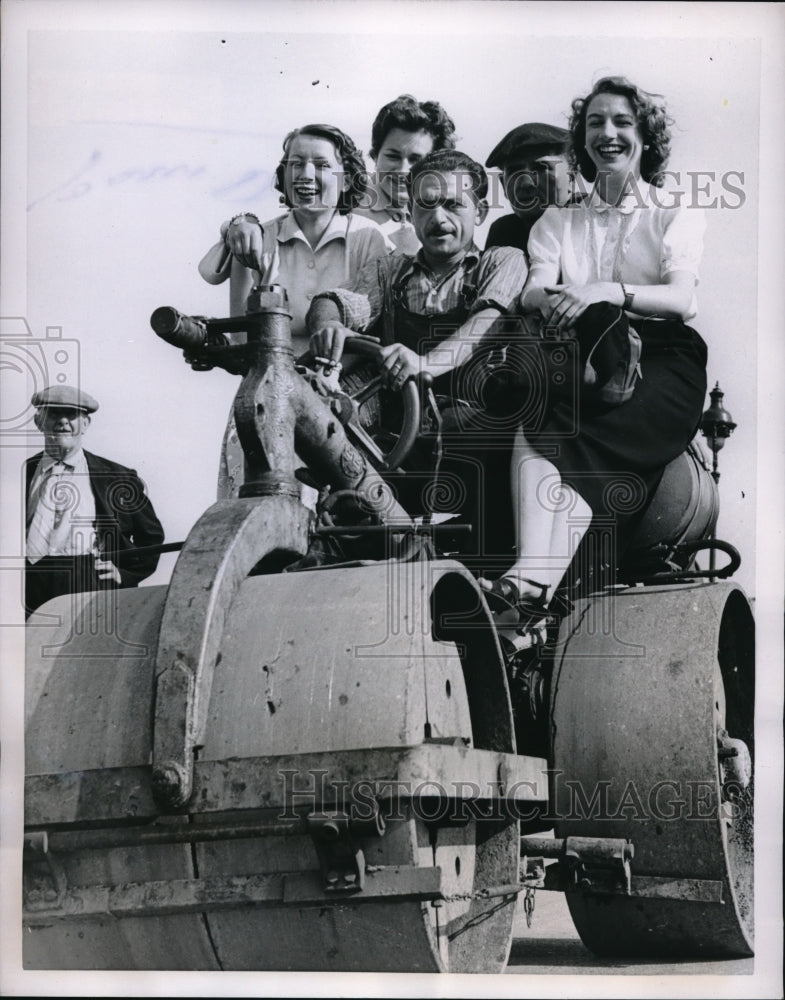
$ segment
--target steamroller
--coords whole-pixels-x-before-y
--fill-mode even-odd
[[[246,463],[240,497],[216,502],[197,521],[182,546],[168,586],[68,595],[45,604],[28,621],[25,713],[24,966],[29,969],[502,972],[508,960],[519,898],[530,912],[536,891],[564,891],[578,934],[599,955],[732,957],[752,954],[753,618],[745,593],[729,579],[738,555],[714,537],[716,486],[694,453],[670,466],[642,529],[638,564],[624,567],[614,583],[579,589],[510,655],[450,523],[408,511],[390,486],[423,427],[424,386],[406,383],[400,432],[382,446],[359,417],[382,386],[381,376],[351,388],[336,372],[294,364],[285,290],[261,285],[251,295],[246,316],[214,321],[156,309],[151,324],[198,372],[220,367],[242,377],[233,408]],[[695,556],[708,546],[729,553],[728,565],[700,571]],[[317,514],[302,502],[304,479],[321,490]],[[350,347],[370,360],[376,347],[359,337]],[[344,555],[313,560],[314,549],[333,545]]]

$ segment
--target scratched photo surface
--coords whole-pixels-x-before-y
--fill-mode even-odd
[[[567,126],[571,103],[604,75],[620,75],[665,98],[674,122],[669,184],[686,204],[705,209],[706,231],[694,324],[708,344],[708,387],[719,385],[736,427],[719,456],[720,516],[716,535],[742,553],[735,579],[755,607],[760,607],[761,519],[772,516],[758,487],[760,443],[758,364],[766,339],[759,322],[771,303],[759,299],[761,190],[761,90],[766,84],[762,32],[742,29],[741,5],[703,5],[717,25],[708,37],[688,18],[681,32],[658,5],[648,10],[659,31],[641,26],[637,5],[554,5],[559,16],[528,4],[488,3],[245,3],[160,5],[159,11],[118,3],[113,15],[79,0],[60,9],[74,18],[37,16],[15,27],[26,55],[14,59],[14,82],[26,95],[26,107],[14,114],[12,135],[19,188],[4,200],[3,239],[4,275],[1,334],[6,397],[2,428],[2,613],[4,660],[16,679],[5,678],[3,815],[7,833],[22,835],[19,792],[23,773],[20,718],[24,655],[20,580],[24,559],[24,461],[42,448],[28,404],[32,392],[58,380],[79,386],[101,403],[85,437],[85,448],[138,471],[164,527],[167,542],[182,541],[215,499],[222,439],[239,379],[221,370],[195,371],[151,330],[150,315],[161,305],[213,319],[229,316],[229,285],[207,285],[196,269],[226,219],[246,210],[267,221],[284,212],[273,182],[285,134],[309,122],[331,123],[349,134],[363,151],[370,171],[371,124],[379,108],[402,93],[440,102],[455,122],[458,148],[483,163],[504,134],[525,121]],[[483,978],[481,993],[514,996],[521,988],[542,996],[659,996],[665,974],[670,995],[754,996],[755,982],[767,997],[779,951],[764,920],[756,959],[655,965],[596,961],[578,940],[561,893],[539,893],[531,932],[520,912],[507,971],[527,979]],[[321,975],[316,977],[231,972],[221,979],[192,973],[23,972],[21,964],[21,848],[2,869],[15,888],[3,905],[5,991],[25,995],[415,995],[476,989],[477,979]],[[510,211],[497,170],[489,170],[489,215],[474,233],[480,249],[493,222]],[[758,685],[769,684],[775,710],[781,690],[776,662],[759,663]],[[143,587],[167,586],[177,557],[169,552]],[[779,826],[775,815],[767,845],[779,865]],[[529,953],[522,939],[537,931],[538,914],[544,929]],[[759,873],[759,900],[769,894],[770,874]],[[346,610],[347,623],[362,615],[360,602]],[[770,759],[781,759],[778,732]]]

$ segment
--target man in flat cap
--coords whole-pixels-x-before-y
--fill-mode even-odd
[[[34,394],[31,401],[36,410],[35,425],[44,434],[44,451],[30,458],[25,465],[27,513],[25,604],[27,615],[47,601],[62,594],[134,586],[156,571],[158,553],[118,558],[119,552],[163,543],[164,532],[137,472],[82,449],[82,438],[98,405],[94,397],[72,386],[60,385],[46,388]]]
[[[532,227],[549,205],[564,205],[570,200],[571,182],[568,159],[569,132],[562,128],[540,123],[528,123],[516,127],[499,142],[487,159],[486,166],[501,168],[504,192],[514,212],[498,219],[490,227],[485,246],[514,246],[526,252],[529,235]]]

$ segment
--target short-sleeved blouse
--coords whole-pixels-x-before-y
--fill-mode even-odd
[[[263,224],[262,272],[243,267],[226,250],[221,239],[200,262],[199,271],[208,283],[219,284],[231,276],[231,315],[243,315],[247,297],[254,284],[281,283],[287,287],[292,318],[291,328],[297,354],[307,347],[305,317],[314,294],[327,288],[350,281],[361,268],[392,251],[393,247],[374,222],[354,213],[343,215],[335,213],[316,247],[312,247],[298,225],[294,213],[290,212]]]
[[[242,267],[225,249],[222,238],[200,262],[199,269],[204,279],[216,285],[231,276],[231,315],[243,314],[246,297],[255,283],[281,283],[287,288],[292,319],[291,328],[295,355],[301,354],[308,345],[305,317],[312,300],[317,293],[335,285],[349,283],[363,267],[391,252],[392,246],[375,223],[354,213],[343,215],[335,213],[316,247],[312,248],[296,222],[295,214],[291,212],[263,224],[262,272]],[[219,464],[217,499],[237,498],[244,476],[244,457],[232,411],[227,422]]]
[[[581,202],[563,207],[550,206],[532,228],[528,248],[532,273],[536,274],[537,284],[557,283],[582,285],[598,281],[623,282],[632,285],[661,285],[670,272],[687,271],[694,275],[697,285],[706,220],[702,209],[664,204],[666,197],[648,185],[643,184],[617,206],[606,204],[594,192]],[[695,317],[697,308],[694,294],[686,321]]]

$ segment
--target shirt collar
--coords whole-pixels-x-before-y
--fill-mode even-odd
[[[455,273],[458,269],[476,265],[480,258],[480,251],[473,242],[466,251],[463,257],[456,266],[449,274]],[[405,273],[410,272],[416,266],[432,274],[432,272],[424,256],[423,248],[421,247],[411,261]],[[447,277],[447,274],[439,277]]]
[[[645,182],[631,183],[626,192],[618,204],[611,204],[604,201],[600,196],[595,183],[589,193],[580,204],[587,209],[598,213],[602,213],[615,211],[623,215],[630,215],[637,209],[648,207],[651,201],[649,185]]]
[[[58,459],[44,452],[39,464],[39,472],[42,474],[48,473],[51,468],[56,465],[61,465],[68,469],[75,470],[81,469],[86,463],[83,449],[79,448],[66,459]]]
[[[296,239],[303,241],[310,246],[297,222],[293,210],[284,217],[279,229],[277,237],[279,244]],[[333,239],[346,239],[347,223],[347,218],[335,211],[316,248],[317,249]]]
[[[402,224],[411,224],[411,214],[409,210],[396,207],[388,200],[387,196],[380,187],[376,186],[368,191],[374,198],[373,206],[370,211],[374,221],[381,225],[386,222],[393,221]]]

